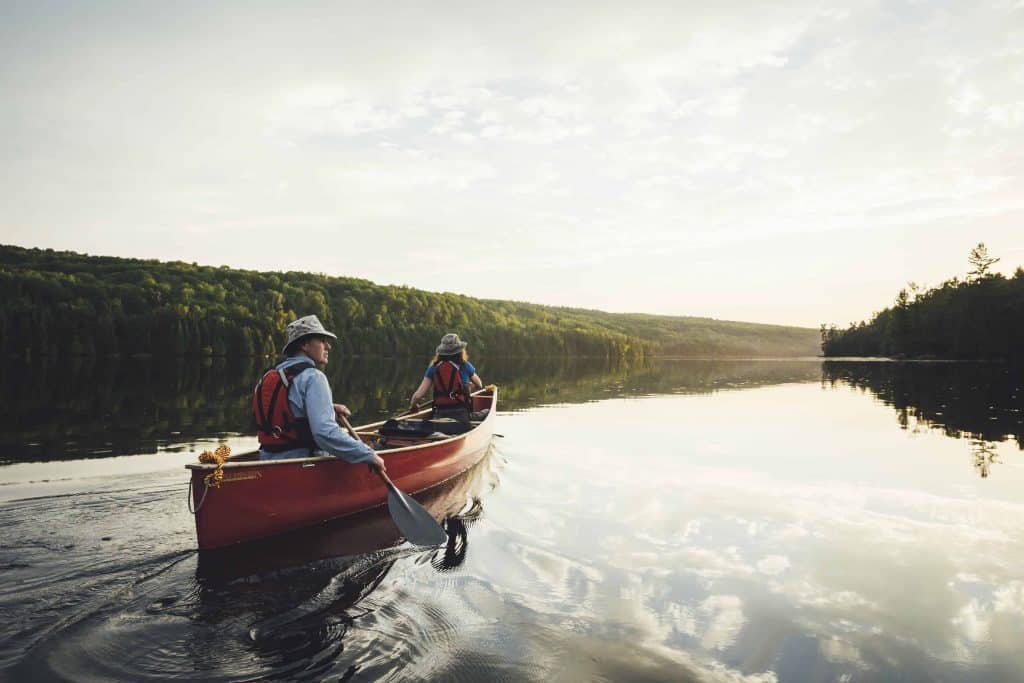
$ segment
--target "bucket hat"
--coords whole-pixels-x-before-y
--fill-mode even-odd
[[[458,335],[454,333],[448,333],[443,336],[440,343],[436,349],[436,355],[450,355],[459,352],[468,345],[466,341],[461,341]]]
[[[307,336],[314,335],[321,335],[335,339],[337,339],[336,335],[326,330],[316,315],[307,315],[292,322],[286,327],[287,336],[287,340],[282,353],[287,353],[289,347],[294,343]]]

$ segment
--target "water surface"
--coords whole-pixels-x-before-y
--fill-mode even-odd
[[[810,361],[664,361],[625,365],[586,360],[538,363],[486,359],[477,363],[484,379],[502,385],[498,440],[479,467],[423,500],[449,529],[449,545],[424,551],[400,542],[386,514],[380,511],[219,555],[197,554],[182,464],[221,438],[238,450],[252,446],[245,408],[253,368],[220,365],[139,369],[127,364],[51,368],[42,384],[7,374],[6,408],[17,428],[5,435],[0,487],[4,532],[0,552],[0,674],[5,680],[160,680],[173,677],[214,680],[747,680],[751,681],[1018,680],[1024,677],[1024,493],[1024,383],[1019,372],[1001,365],[854,363]],[[346,360],[332,371],[336,392],[365,422],[397,410],[414,387],[420,362]]]

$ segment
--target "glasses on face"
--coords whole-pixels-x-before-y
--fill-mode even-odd
[[[322,343],[326,347],[330,347],[330,342],[327,337],[316,335],[318,336],[311,336],[309,339],[310,342],[318,342]]]

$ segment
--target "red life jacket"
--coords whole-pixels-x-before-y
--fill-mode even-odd
[[[440,361],[434,365],[433,381],[433,403],[435,408],[448,408],[460,406],[471,407],[471,400],[468,388],[464,383],[462,379],[459,365],[451,360]]]
[[[252,409],[256,422],[258,439],[262,449],[268,452],[279,452],[299,448],[315,449],[315,442],[307,419],[294,417],[289,404],[288,395],[294,378],[304,371],[314,367],[313,363],[298,363],[279,370],[273,367],[265,373],[254,390]]]

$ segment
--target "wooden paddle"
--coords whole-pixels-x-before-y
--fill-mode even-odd
[[[416,405],[405,410],[396,415],[393,419],[399,419],[415,413],[420,411],[424,409],[431,404],[431,400],[427,400],[416,404]]]
[[[384,471],[373,468],[388,486],[388,510],[396,526],[404,537],[413,544],[421,546],[435,546],[443,544],[447,541],[447,534],[437,521],[414,499],[397,488]],[[355,431],[343,415],[338,415],[339,419],[354,439],[360,440]]]

